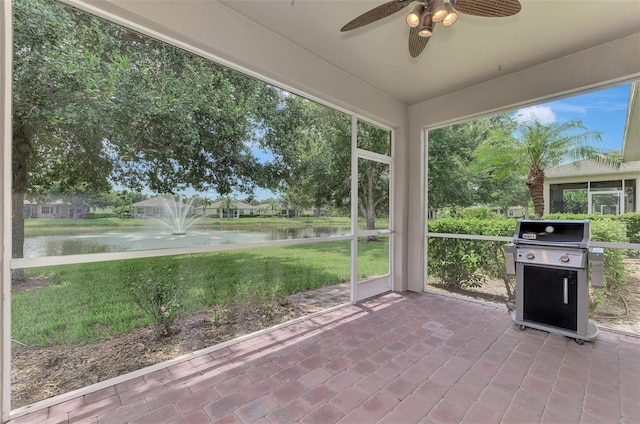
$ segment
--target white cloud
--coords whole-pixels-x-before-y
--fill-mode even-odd
[[[558,121],[552,109],[548,106],[537,106],[533,106],[517,110],[514,115],[514,119],[519,123],[530,122],[536,119],[542,124],[545,125]]]
[[[557,102],[559,103],[555,103],[553,107],[556,111],[566,113],[571,113],[583,115],[587,114],[588,110],[587,106],[582,106],[574,105],[567,103],[563,103]]]

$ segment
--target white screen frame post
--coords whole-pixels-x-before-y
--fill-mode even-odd
[[[0,273],[0,300],[1,304],[0,321],[0,356],[1,360],[0,403],[0,421],[4,423],[9,420],[11,382],[10,373],[11,351],[11,301],[10,297],[11,281],[11,221],[12,199],[11,172],[12,168],[11,153],[11,120],[12,57],[13,51],[12,44],[12,1],[2,1],[0,7],[0,77],[0,129],[2,136],[2,144],[0,150],[0,161],[2,165],[0,173],[0,197],[2,204],[0,208],[0,265],[2,269]]]

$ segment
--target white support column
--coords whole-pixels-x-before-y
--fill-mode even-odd
[[[640,177],[639,177],[635,179],[635,185],[634,189],[635,193],[635,200],[633,206],[633,211],[636,212],[640,212]]]
[[[593,212],[593,207],[591,197],[591,181],[587,181],[587,212],[588,214],[592,214]]]
[[[3,0],[0,6],[0,132],[1,136],[0,151],[0,199],[2,207],[0,207],[0,300],[1,304],[0,323],[0,365],[1,369],[0,394],[0,422],[4,423],[9,420],[10,404],[10,386],[11,340],[10,329],[11,305],[10,298],[11,276],[10,264],[11,254],[11,166],[11,85],[12,63],[12,9],[10,0]]]
[[[628,206],[625,196],[626,189],[625,191],[625,181],[623,177],[621,180],[621,193],[619,201],[620,205],[620,214],[624,214],[629,211],[628,210]]]
[[[422,288],[425,292],[428,288],[428,241],[426,235],[428,231],[429,209],[428,194],[430,189],[429,182],[428,164],[429,158],[428,159],[429,136],[428,130],[422,129],[420,132],[420,148],[421,172],[420,176],[421,180],[419,196],[420,196],[420,214],[423,225],[421,229],[422,247],[421,252],[422,260],[420,264],[422,267]]]
[[[408,167],[406,166],[408,146],[408,135],[407,124],[401,128],[396,128],[393,133],[392,173],[392,197],[390,207],[392,212],[390,218],[392,219],[391,228],[394,231],[390,238],[392,242],[390,245],[390,251],[392,255],[390,265],[392,287],[393,291],[403,292],[408,290],[407,265],[407,257],[408,211]]]
[[[357,236],[358,228],[358,207],[357,203],[358,197],[358,160],[356,152],[357,150],[357,127],[358,121],[356,116],[352,114],[351,125],[351,230],[352,234],[351,249],[351,261],[350,298],[351,302],[357,301],[358,261],[358,240]]]
[[[425,291],[426,275],[426,239],[427,193],[427,134],[423,127],[419,125],[421,116],[410,116],[408,140],[405,160],[403,165],[408,167],[407,200],[408,210],[407,214],[408,228],[405,238],[405,243],[407,267],[406,276],[408,283],[408,291],[421,292]]]

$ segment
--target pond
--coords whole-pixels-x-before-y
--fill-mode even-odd
[[[339,227],[266,227],[264,228],[247,228],[240,230],[210,230],[195,228],[189,230],[186,234],[176,235],[165,229],[158,228],[133,231],[119,230],[92,231],[84,233],[76,232],[65,234],[39,235],[25,238],[24,249],[24,257],[28,258],[93,253],[117,252],[143,250],[179,248],[225,244],[234,244],[276,240],[323,237],[338,236],[351,234],[349,228]]]

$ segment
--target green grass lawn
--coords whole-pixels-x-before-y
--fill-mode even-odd
[[[180,282],[180,302],[183,306],[183,313],[193,312],[206,307],[243,301],[243,296],[259,296],[266,299],[285,296],[297,292],[346,281],[350,279],[350,241],[336,241],[291,246],[260,248],[225,252],[140,259],[27,269],[28,276],[45,279],[42,287],[22,292],[17,285],[12,296],[12,339],[30,345],[76,344],[89,343],[151,324],[129,295],[128,290],[133,282],[154,278],[168,266]],[[359,277],[388,274],[388,237],[382,237],[380,242],[359,244]]]

